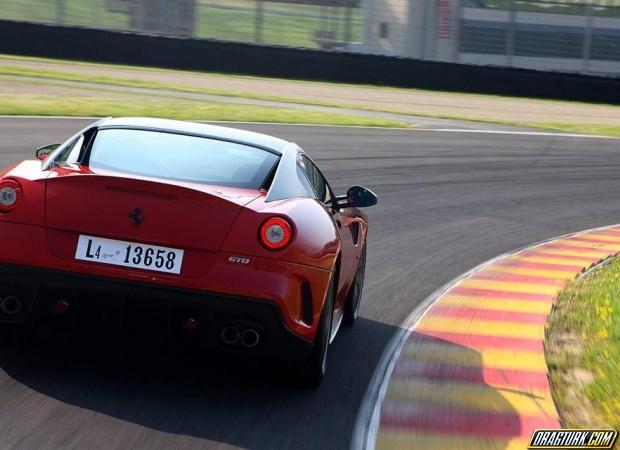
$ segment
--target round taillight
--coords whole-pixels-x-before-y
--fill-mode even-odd
[[[22,199],[23,193],[22,187],[17,181],[8,179],[0,181],[0,212],[4,213],[8,213],[14,210]]]
[[[288,245],[292,239],[293,235],[293,231],[291,225],[284,219],[277,217],[272,217],[264,222],[260,230],[260,238],[263,245],[272,250],[282,249]]]

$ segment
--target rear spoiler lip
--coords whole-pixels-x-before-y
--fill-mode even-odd
[[[127,125],[120,125],[116,124],[112,125],[106,124],[107,119],[103,119],[88,127],[87,129],[95,127],[99,130],[112,130],[116,129],[127,130],[133,130],[148,131],[203,138],[219,141],[233,143],[256,148],[279,156],[283,153],[271,147],[270,147],[240,139],[219,136],[214,134],[199,133],[151,126]]]
[[[224,192],[228,187],[212,185],[176,182],[172,180],[161,180],[156,178],[144,177],[138,177],[120,172],[100,173],[93,173],[81,166],[82,171],[77,171],[75,176],[46,177],[47,183],[53,183],[57,181],[62,181],[66,182],[73,179],[82,179],[83,176],[101,179],[107,178],[112,179],[127,180],[131,182],[141,182],[169,187],[201,194],[214,198],[218,200],[228,202],[242,208],[261,196],[260,190],[244,189],[242,190],[247,191],[247,195],[229,195]],[[178,198],[176,195],[170,194],[151,192],[146,189],[136,189],[111,186],[105,182],[105,189],[109,190],[122,191],[138,195],[153,196],[174,200]]]

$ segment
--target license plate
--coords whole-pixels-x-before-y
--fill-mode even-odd
[[[184,251],[177,249],[109,239],[80,235],[77,247],[75,258],[79,260],[155,271],[176,274],[180,275]]]

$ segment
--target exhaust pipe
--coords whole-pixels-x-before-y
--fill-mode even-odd
[[[21,310],[22,305],[20,299],[15,296],[10,295],[5,297],[0,300],[0,309],[4,314],[8,316],[12,316],[18,314]]]
[[[222,342],[228,345],[234,345],[239,341],[240,337],[240,332],[238,328],[233,326],[228,326],[222,329],[221,338]]]
[[[260,336],[258,332],[254,329],[247,329],[242,332],[241,339],[242,345],[247,348],[253,348],[257,346],[260,341]]]

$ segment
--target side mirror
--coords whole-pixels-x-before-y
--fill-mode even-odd
[[[60,144],[51,144],[39,148],[35,150],[35,154],[36,158],[42,161],[46,159],[50,154],[60,146]]]
[[[354,207],[367,207],[372,206],[377,204],[378,200],[377,195],[370,190],[364,187],[358,186],[352,186],[348,191],[346,196],[348,205]]]

